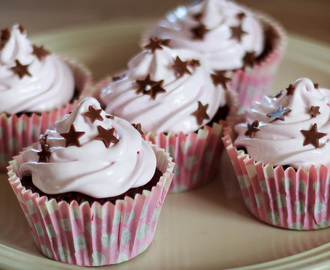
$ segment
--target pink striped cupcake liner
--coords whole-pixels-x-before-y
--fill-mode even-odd
[[[330,169],[322,165],[318,167],[312,166],[308,169],[304,168],[295,169],[291,167],[285,168],[282,166],[275,167],[271,164],[265,164],[250,157],[245,151],[236,149],[233,143],[233,130],[228,125],[224,124],[224,133],[223,142],[233,166],[239,183],[244,202],[248,210],[259,220],[271,225],[287,229],[300,230],[311,230],[325,228],[330,226]]]
[[[58,202],[54,199],[48,200],[46,196],[41,197],[37,194],[25,189],[16,173],[22,161],[21,156],[16,156],[8,168],[10,177],[9,181],[27,219],[34,240],[39,250],[46,256],[56,261],[82,266],[97,266],[121,263],[130,259],[145,251],[152,241],[161,209],[173,177],[174,164],[168,154],[163,150],[153,146],[157,159],[157,167],[163,174],[155,187],[150,191],[144,190],[142,194],[137,194],[133,199],[127,196],[122,200],[118,200],[115,205],[109,202],[102,205],[96,201],[91,205],[86,202],[79,204],[74,200],[69,204],[64,201]]]
[[[39,140],[39,135],[44,133],[47,129],[52,127],[53,123],[58,120],[63,118],[64,115],[68,113],[79,103],[76,99],[73,103],[70,103],[61,108],[47,112],[43,112],[40,114],[35,113],[27,114],[23,114],[19,116],[15,115],[11,115],[9,116],[5,113],[0,114],[0,172],[5,172],[9,161],[13,156],[18,155],[21,150],[26,147]],[[64,59],[64,60],[74,72],[75,82],[77,90],[84,94],[89,93],[93,83],[91,72],[86,67],[81,64],[69,59]]]

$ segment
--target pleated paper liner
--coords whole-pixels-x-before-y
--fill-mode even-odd
[[[70,67],[73,71],[75,80],[75,86],[78,91],[79,96],[71,103],[67,104],[61,108],[49,111],[49,112],[22,114],[18,116],[13,114],[9,116],[5,113],[0,113],[0,171],[5,172],[9,161],[13,156],[18,155],[21,150],[26,147],[39,140],[39,136],[45,132],[48,128],[52,127],[55,121],[62,119],[64,115],[70,112],[78,103],[81,94],[89,93],[93,83],[91,72],[83,65],[71,59],[64,58],[64,60]]]
[[[133,199],[127,196],[122,200],[117,200],[115,205],[109,202],[102,205],[96,201],[91,205],[86,202],[79,204],[75,201],[68,203],[64,201],[57,203],[55,199],[48,200],[46,196],[41,197],[37,194],[25,189],[16,173],[22,160],[21,156],[16,156],[8,168],[10,177],[9,181],[17,197],[28,222],[34,240],[39,250],[46,256],[57,261],[82,266],[97,266],[121,263],[130,259],[145,251],[152,241],[161,209],[173,177],[173,170],[174,164],[168,154],[163,150],[153,146],[157,159],[157,167],[163,174],[151,191],[144,190],[142,194],[137,194]]]
[[[224,124],[224,137],[222,139],[237,176],[244,202],[247,208],[258,220],[277,227],[296,230],[311,230],[325,228],[330,226],[330,177],[329,168],[322,165],[318,167],[312,166],[308,169],[304,168],[295,169],[291,167],[275,166],[271,164],[265,164],[250,157],[245,151],[237,149],[233,144],[233,131],[229,125]]]

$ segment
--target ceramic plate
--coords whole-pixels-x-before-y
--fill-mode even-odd
[[[107,269],[225,269],[231,268],[242,269],[311,269],[329,269],[330,262],[330,229],[303,232],[285,230],[269,226],[258,221],[248,213],[243,203],[236,185],[234,174],[226,155],[224,155],[222,161],[223,170],[220,178],[201,188],[193,191],[179,194],[170,194],[164,204],[153,242],[145,252],[132,260],[118,265],[99,267],[100,270]],[[150,21],[127,22],[110,23],[54,32],[32,37],[34,42],[62,55],[70,56],[86,63],[94,71],[96,81],[125,67],[128,59],[139,51],[138,42],[141,34]],[[7,181],[6,175],[0,175],[0,269],[81,269],[81,268],[53,261],[44,257],[37,249],[29,232],[25,218]],[[288,41],[288,49],[273,86],[274,92],[285,88],[297,78],[305,76],[310,78],[321,86],[330,88],[330,48],[292,35]]]

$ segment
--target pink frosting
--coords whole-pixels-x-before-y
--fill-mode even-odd
[[[19,25],[14,25],[11,30],[9,39],[0,50],[0,112],[6,112],[12,114],[20,112],[40,112],[58,108],[67,103],[72,98],[74,91],[74,79],[73,74],[69,67],[62,61],[54,55],[50,54],[39,60],[37,56],[33,54],[33,47],[31,43],[27,38],[25,30],[20,29]],[[16,61],[19,61],[21,65],[27,66],[27,70],[30,75],[25,75],[21,78],[11,69],[16,66]]]
[[[258,161],[275,165],[289,165],[297,168],[301,166],[306,167],[323,164],[330,167],[330,89],[320,88],[309,79],[305,78],[300,78],[280,94],[271,97],[265,96],[261,102],[255,102],[250,109],[246,111],[245,116],[246,123],[242,123],[235,126],[235,131],[239,134],[234,143],[237,147],[244,146],[251,157]],[[304,134],[304,131],[309,132],[316,123],[316,133],[320,133],[319,138],[315,140],[316,144],[309,143]],[[251,137],[246,135],[247,129],[247,124],[251,125],[256,120],[260,123],[255,127],[260,130],[252,133]],[[284,120],[280,120],[282,114],[278,115],[278,119],[272,113],[279,109],[286,111],[283,115]],[[293,90],[293,94],[287,93]],[[315,107],[311,112],[312,106]]]
[[[149,49],[144,50],[130,60],[127,71],[123,72],[121,79],[112,82],[101,91],[100,98],[102,102],[106,105],[106,111],[119,116],[133,123],[142,123],[145,132],[151,131],[156,133],[167,132],[172,132],[177,133],[182,132],[186,134],[196,130],[210,121],[217,111],[219,107],[227,104],[226,92],[221,84],[215,86],[211,78],[212,70],[209,65],[207,60],[200,54],[191,50],[181,49],[172,49],[166,46],[162,46],[162,49],[157,49],[153,52]],[[159,81],[163,80],[162,87],[166,92],[159,92],[154,100],[150,95],[137,93],[139,86],[136,81],[145,79],[148,74],[153,81]],[[172,67],[177,57],[184,61],[198,60],[199,65],[186,67],[190,72],[179,76]],[[199,100],[204,106],[208,103],[207,113],[210,119],[204,119],[200,124],[192,114],[197,110]]]
[[[148,35],[171,40],[170,45],[177,48],[189,48],[203,53],[210,62],[213,69],[218,70],[231,70],[243,67],[243,58],[247,52],[255,52],[257,56],[261,54],[264,46],[264,37],[263,28],[259,20],[253,14],[250,10],[231,1],[221,0],[204,0],[194,5],[188,6],[180,6],[175,10],[167,14],[166,19],[159,21],[147,34]],[[195,38],[192,32],[193,29],[201,25],[202,23],[207,31],[202,39]],[[240,26],[245,33],[241,35],[241,39],[232,38],[232,27]],[[197,14],[202,14],[201,18],[195,19]],[[240,18],[238,14],[244,13],[244,17]]]
[[[102,110],[97,100],[93,98],[84,98],[73,111],[62,120],[55,123],[55,130],[47,130],[45,134],[47,135],[46,142],[50,156],[47,162],[38,160],[42,147],[41,141],[35,148],[29,148],[22,153],[23,162],[19,169],[19,176],[31,174],[34,185],[47,194],[55,194],[69,192],[79,192],[97,198],[102,198],[120,195],[131,188],[142,186],[151,180],[156,168],[156,158],[150,144],[143,140],[141,135],[129,122],[117,117],[112,118]],[[81,146],[73,145],[66,146],[67,140],[61,134],[68,132],[73,125],[76,132],[85,132],[78,139]],[[95,139],[100,133],[100,126],[106,130],[114,129],[114,135],[118,142],[111,142],[108,148],[103,140]],[[100,117],[94,119],[84,114],[92,110],[100,110]]]

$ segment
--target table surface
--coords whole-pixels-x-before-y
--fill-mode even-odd
[[[29,35],[44,32],[61,28],[67,28],[125,19],[157,18],[164,15],[166,11],[168,11],[181,4],[187,4],[191,0],[160,0],[156,1],[146,0],[72,0],[58,0],[54,1],[36,0],[23,1],[19,0],[0,0],[0,7],[1,12],[0,21],[0,29],[9,26],[17,22],[22,24],[28,31]],[[326,44],[330,45],[330,19],[329,15],[330,5],[330,0],[237,0],[247,6],[266,12],[283,24],[288,31],[310,39],[320,41]]]

